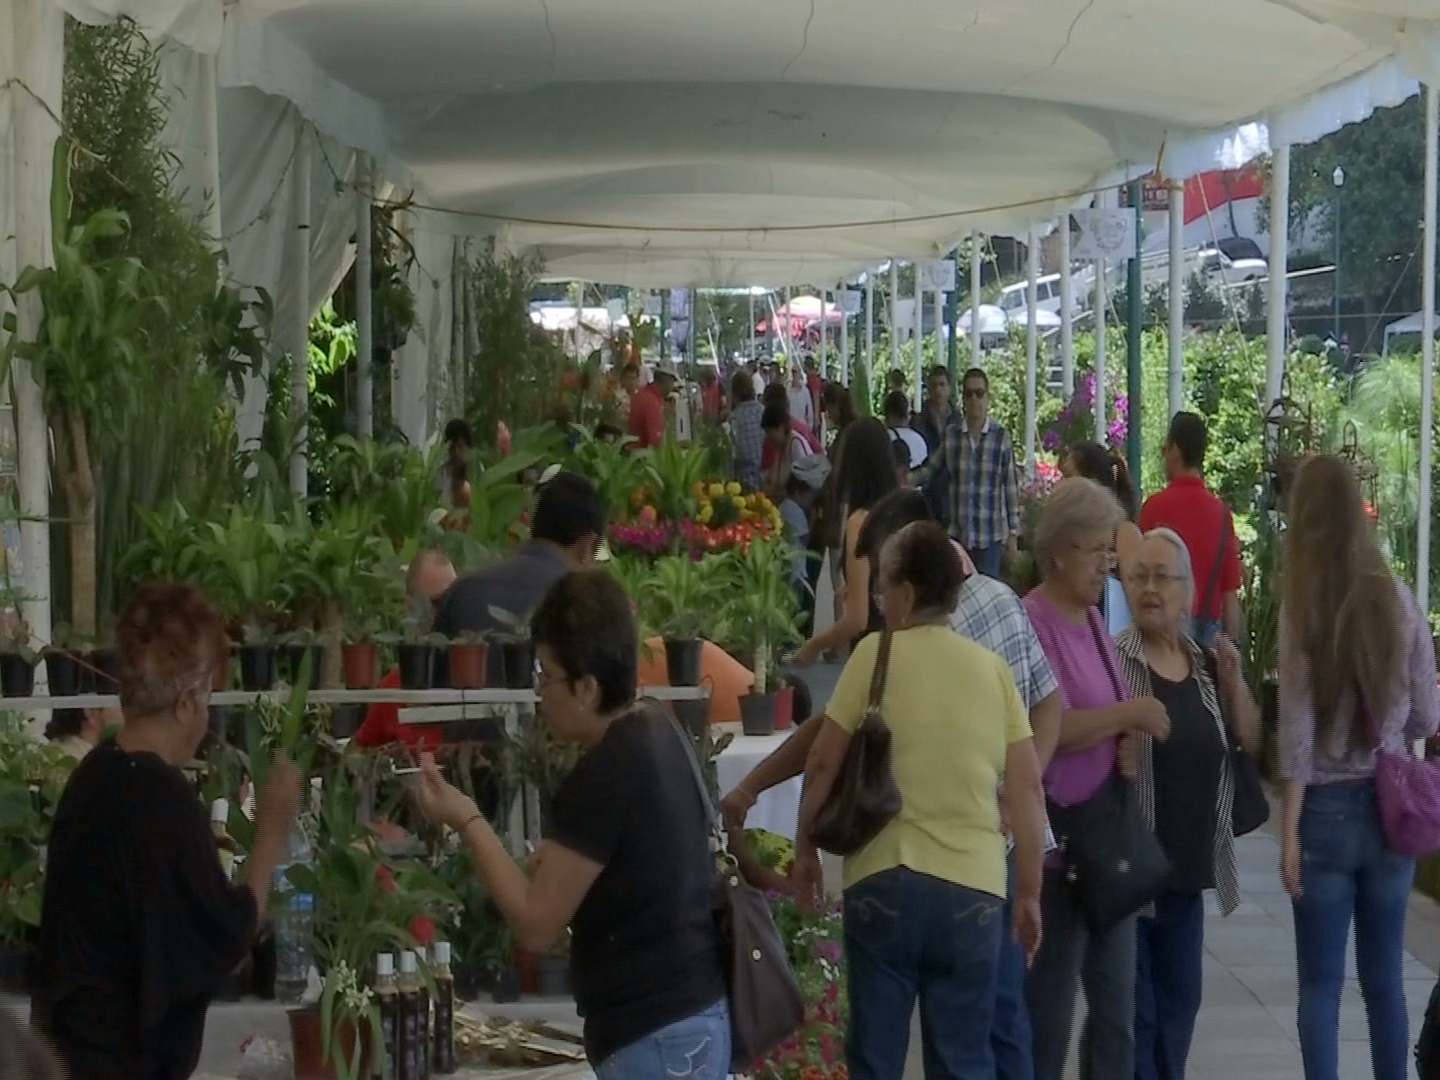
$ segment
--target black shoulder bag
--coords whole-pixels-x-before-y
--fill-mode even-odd
[[[708,826],[724,854],[723,865],[714,884],[711,905],[721,945],[721,961],[728,989],[732,1048],[731,1072],[741,1075],[797,1030],[804,1019],[806,1004],[765,896],[742,878],[735,860],[726,850],[724,836],[692,742],[669,713],[664,714],[683,745],[706,815]]]
[[[1238,734],[1232,728],[1227,714],[1218,676],[1218,662],[1213,651],[1206,649],[1205,654],[1205,665],[1215,691],[1220,708],[1234,784],[1232,815],[1232,834],[1237,837],[1247,835],[1263,826],[1270,817],[1270,806],[1264,790],[1258,763],[1254,757],[1245,750]]]
[[[1171,870],[1162,847],[1147,824],[1131,783],[1113,769],[1098,791],[1083,803],[1063,807],[1047,799],[1047,809],[1060,850],[1067,882],[1082,908],[1091,931],[1101,934],[1152,902],[1162,891]],[[1125,696],[1097,626],[1089,620],[1097,649],[1107,670],[1118,704]]]
[[[850,856],[871,842],[901,811],[901,797],[892,769],[892,735],[883,717],[882,706],[892,643],[892,632],[886,629],[881,631],[871,683],[867,710],[847,749],[842,769],[824,803],[817,812],[810,831],[810,839],[818,849],[840,856]]]

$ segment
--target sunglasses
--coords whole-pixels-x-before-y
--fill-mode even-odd
[[[987,396],[988,391],[983,388],[966,388],[963,392],[964,397],[970,399],[982,399]]]

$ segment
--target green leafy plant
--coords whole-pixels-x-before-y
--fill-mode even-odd
[[[650,564],[649,572],[641,581],[637,598],[645,624],[656,627],[667,640],[686,640],[702,637],[710,625],[719,599],[717,580],[724,564],[715,559],[695,559],[686,553],[659,557]]]
[[[780,540],[755,539],[745,548],[735,549],[723,555],[724,569],[720,571],[728,600],[721,609],[718,624],[722,629],[722,642],[729,646],[755,650],[756,693],[766,693],[778,685],[778,655],[784,649],[803,640],[798,628],[798,603],[791,584],[794,552],[790,545]]]
[[[23,945],[40,925],[44,856],[55,809],[74,763],[60,748],[36,741],[25,729],[25,719],[14,713],[0,713],[0,945],[15,947]]]

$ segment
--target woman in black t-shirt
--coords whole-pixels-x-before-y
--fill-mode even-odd
[[[300,776],[289,761],[277,761],[257,799],[256,834],[247,860],[245,884],[230,884],[221,868],[207,814],[180,768],[192,759],[206,731],[213,670],[229,650],[220,618],[208,602],[190,586],[157,584],[142,588],[124,609],[115,628],[123,662],[119,691],[124,724],[114,739],[103,741],[76,766],[58,805],[49,843],[32,1020],[50,1037],[72,1080],[185,1080],[198,1065],[208,1003],[248,951],[300,800]]]
[[[696,790],[683,738],[663,710],[635,702],[638,637],[630,600],[612,575],[602,569],[572,572],[552,585],[531,620],[538,664],[536,687],[545,721],[557,741],[580,743],[585,752],[555,797],[545,840],[532,858],[529,875],[519,868],[472,800],[443,780],[431,755],[424,755],[419,799],[428,816],[461,832],[490,894],[525,949],[546,950],[570,925],[572,975],[589,1058],[600,1080],[720,1080],[730,1072],[729,1004],[720,963],[721,949],[708,902],[714,875],[706,811]]]
[[[1229,639],[1217,638],[1216,655],[1207,655],[1187,632],[1195,590],[1187,545],[1170,529],[1155,529],[1141,539],[1125,572],[1128,601],[1135,620],[1115,641],[1131,694],[1156,697],[1166,708],[1171,730],[1164,743],[1142,735],[1126,736],[1121,756],[1135,774],[1137,794],[1171,865],[1166,890],[1138,921],[1135,1032],[1136,1077],[1182,1077],[1201,1003],[1204,914],[1203,892],[1214,888],[1223,914],[1230,914],[1240,902],[1232,821],[1235,782],[1228,748],[1236,736],[1252,754],[1259,746],[1258,712],[1240,673],[1239,656]]]

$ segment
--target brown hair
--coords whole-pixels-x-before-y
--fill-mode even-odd
[[[117,644],[121,653],[120,702],[126,718],[153,716],[173,708],[182,692],[194,686],[208,684],[214,667],[227,655],[229,647],[222,619],[210,601],[197,589],[188,584],[152,583],[141,587],[131,598],[118,618],[116,629]]]
[[[1320,455],[1303,463],[1290,495],[1282,597],[1288,626],[1308,658],[1317,742],[1329,737],[1337,724],[1349,724],[1351,745],[1368,745],[1371,740],[1362,710],[1349,717],[1336,715],[1344,691],[1356,689],[1371,714],[1378,715],[1391,703],[1401,671],[1400,606],[1395,583],[1364,512],[1359,486],[1349,465],[1334,455]]]

